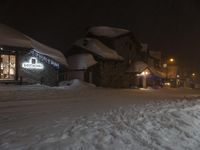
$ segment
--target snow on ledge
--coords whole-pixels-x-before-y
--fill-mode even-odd
[[[64,89],[68,89],[72,90],[77,89],[92,88],[96,87],[94,86],[96,85],[82,81],[78,79],[72,79],[74,80],[66,81],[62,81],[59,83],[59,87]]]
[[[79,40],[73,45],[75,45],[82,48],[87,50],[88,51],[100,56],[104,58],[105,59],[117,60],[119,61],[123,60],[123,57],[119,55],[116,51],[108,47],[98,40],[97,39],[89,38],[84,38]]]
[[[68,62],[69,66],[69,69],[75,70],[79,70],[86,69],[96,64],[97,62],[91,54],[85,53],[83,54],[78,54],[67,57]]]

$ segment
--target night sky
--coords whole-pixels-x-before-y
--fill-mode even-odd
[[[49,1],[48,3],[25,0],[0,0],[0,22],[15,28],[24,33],[41,42],[66,52],[73,42],[85,34],[85,29],[90,26],[103,25],[125,28],[131,30],[140,41],[147,43],[152,50],[158,50],[167,52],[170,56],[174,56],[179,64],[193,67],[200,68],[200,58],[199,60],[200,52],[200,0],[106,0],[97,1],[95,0],[67,0],[63,2],[56,1],[57,3]]]

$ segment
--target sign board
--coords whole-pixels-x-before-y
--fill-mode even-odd
[[[29,62],[24,62],[22,63],[22,67],[28,69],[34,69],[39,70],[44,69],[44,65],[42,63],[38,63],[37,58],[33,57],[32,56],[29,60]]]

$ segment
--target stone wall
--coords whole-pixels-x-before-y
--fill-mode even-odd
[[[132,40],[130,35],[126,35],[126,36],[119,37],[114,39],[99,38],[100,42],[101,41],[109,47],[117,51],[118,54],[124,58],[124,61],[120,61],[102,60],[98,60],[98,64],[96,66],[93,70],[94,73],[93,73],[95,77],[94,82],[97,86],[107,87],[120,88],[127,88],[131,87],[135,85],[135,75],[133,74],[127,73],[127,70],[130,64],[136,60],[138,53],[139,49],[137,43]]]
[[[130,86],[133,82],[133,75],[126,73],[126,68],[127,68],[125,63],[124,62],[106,61],[99,61],[94,70],[93,71],[94,78],[93,82],[98,86],[106,87],[121,88],[126,88],[130,87]]]

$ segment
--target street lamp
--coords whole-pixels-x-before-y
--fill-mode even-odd
[[[168,58],[165,64],[163,64],[163,68],[165,69],[166,73],[166,79],[164,80],[169,81],[169,68],[173,66],[175,63],[175,59],[173,58]],[[177,75],[174,77],[177,78]],[[178,77],[179,79],[179,76]]]
[[[169,61],[170,62],[172,63],[175,62],[174,58],[170,58]]]

